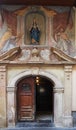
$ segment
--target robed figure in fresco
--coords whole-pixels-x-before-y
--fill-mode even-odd
[[[68,37],[66,33],[65,32],[64,28],[62,27],[60,27],[59,30],[55,35],[55,40],[57,43],[56,47],[60,49],[66,53],[70,54],[72,49],[73,49],[73,47],[71,41]]]
[[[11,49],[16,47],[16,43],[20,40],[21,36],[20,33],[18,36],[14,36],[13,37],[11,28],[8,28],[7,24],[4,19],[3,14],[0,9],[0,53],[3,53],[10,50]]]
[[[34,18],[32,26],[30,30],[31,43],[33,45],[38,45],[39,44],[40,36],[40,28],[39,30],[38,26],[36,22],[36,19]]]

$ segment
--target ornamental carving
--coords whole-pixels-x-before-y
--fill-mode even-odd
[[[4,52],[1,56],[0,54],[0,62],[3,63],[1,62],[8,63],[12,63],[10,62],[18,63],[22,62],[20,63],[37,63],[35,62],[40,63],[44,63],[49,64],[53,63],[55,64],[60,62],[61,63],[66,63],[64,62],[72,63],[76,63],[76,59],[71,57],[62,51],[54,47],[49,47],[51,48],[47,47],[34,46],[30,47],[32,46],[28,46],[26,47],[22,47],[24,48],[17,47],[10,50],[5,53]]]

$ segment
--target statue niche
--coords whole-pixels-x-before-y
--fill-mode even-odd
[[[38,26],[35,18],[34,18],[32,26],[30,29],[31,44],[34,45],[38,45],[39,44],[40,36],[40,30]]]
[[[24,43],[27,45],[44,45],[46,41],[45,38],[46,40],[46,21],[44,15],[39,13],[40,12],[31,12],[33,13],[28,13],[25,17],[25,23],[24,21],[25,26],[24,24],[25,28],[24,29],[24,35],[25,33],[24,38]]]

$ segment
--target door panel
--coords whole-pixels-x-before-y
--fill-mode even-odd
[[[17,88],[17,110],[18,114],[17,112],[18,117],[17,115],[18,121],[30,120],[28,119],[33,120],[34,118],[34,110],[35,112],[34,103],[34,81],[33,77],[28,77],[24,79],[19,82]]]

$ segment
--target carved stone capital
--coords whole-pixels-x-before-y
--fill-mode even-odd
[[[2,65],[4,66],[0,66],[0,72],[5,72],[6,70],[6,66]]]
[[[71,73],[72,71],[72,66],[70,65],[68,66],[64,66],[64,71],[67,73]]]
[[[64,93],[64,88],[54,88],[54,93]]]
[[[6,87],[6,66],[2,65],[4,66],[0,66],[0,86],[2,87]]]
[[[7,87],[7,92],[14,92],[15,90],[15,88],[13,87]]]
[[[72,66],[64,66],[64,70],[66,79],[69,80],[70,80],[72,71]]]

